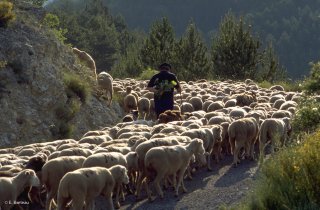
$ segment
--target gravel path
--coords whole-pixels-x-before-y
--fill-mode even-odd
[[[213,171],[210,172],[204,169],[195,173],[193,176],[193,180],[185,180],[185,183],[188,193],[181,193],[178,198],[174,197],[173,189],[165,191],[165,196],[162,201],[159,197],[152,203],[148,202],[145,194],[141,194],[145,199],[135,203],[135,197],[132,195],[127,196],[125,202],[121,204],[121,210],[131,209],[144,210],[169,210],[173,209],[186,210],[193,209],[202,210],[217,209],[223,205],[229,206],[233,206],[240,202],[243,197],[247,194],[251,188],[254,180],[257,168],[257,161],[242,160],[240,164],[236,168],[231,166],[232,161],[232,157],[230,156],[219,163],[214,165]],[[103,205],[102,200],[98,199],[96,205],[97,209],[103,209]]]

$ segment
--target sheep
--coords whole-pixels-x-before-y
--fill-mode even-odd
[[[209,125],[221,124],[222,122],[226,122],[231,123],[232,121],[233,120],[229,117],[225,116],[215,116],[211,118],[210,119],[208,122]]]
[[[109,169],[101,167],[81,168],[76,170],[72,172],[69,172],[61,179],[58,190],[58,210],[66,209],[66,204],[72,199],[72,203],[73,209],[83,209],[84,206],[86,210],[87,209],[94,209],[94,198],[100,195],[100,194],[104,195],[107,200],[107,209],[114,209],[112,201],[112,195],[113,189],[116,184],[116,180],[121,183],[128,184],[129,180],[127,174],[127,170],[122,166],[115,166]]]
[[[292,107],[296,108],[294,107],[297,107],[297,102],[293,101],[287,101],[280,106],[280,110],[288,110],[288,108]]]
[[[209,112],[211,112],[224,108],[224,103],[221,101],[215,101],[217,102],[212,102],[208,107],[206,111]]]
[[[221,112],[212,111],[214,112],[209,112],[204,115],[204,119],[205,117],[209,122],[210,118],[211,118],[215,116],[224,116],[225,114]]]
[[[204,101],[204,102],[202,106],[202,110],[206,112],[207,112],[207,110],[209,106],[213,101],[211,100],[208,100]]]
[[[195,139],[185,146],[180,145],[168,146],[164,146],[152,148],[146,153],[144,161],[149,180],[155,171],[156,176],[153,182],[160,197],[162,199],[164,196],[160,186],[160,181],[167,177],[172,176],[173,178],[173,185],[175,189],[175,196],[178,196],[180,186],[182,186],[183,192],[187,192],[183,182],[183,176],[190,162],[192,155],[198,154],[203,155],[205,152],[202,141],[199,139]],[[147,189],[149,201],[153,200],[149,191]]]
[[[235,108],[231,110],[229,114],[229,117],[235,119],[243,118],[247,113],[243,108]]]
[[[221,139],[222,127],[218,125],[214,125],[216,126],[211,126],[208,128],[192,129],[185,132],[181,133],[181,136],[187,136],[191,138],[191,139],[198,138],[202,140],[203,141],[203,145],[208,155],[207,160],[207,166],[208,170],[212,171],[211,162],[211,157],[214,145],[217,142],[221,142]]]
[[[80,148],[69,148],[71,149],[67,149],[62,151],[58,154],[58,157],[67,156],[82,156],[87,157],[91,155],[92,153],[92,151],[88,149]]]
[[[281,105],[287,101],[284,99],[279,99],[277,100],[276,100],[272,106],[272,107],[276,109],[280,109]]]
[[[260,156],[263,157],[264,155],[264,150],[268,143],[271,143],[271,151],[274,152],[274,147],[278,144],[279,146],[283,146],[291,130],[291,126],[289,122],[289,118],[284,117],[286,118],[279,119],[275,118],[271,118],[264,120],[261,126],[259,134],[259,142]]]
[[[194,110],[194,108],[192,104],[187,102],[183,102],[180,107],[181,113],[189,112],[193,112]]]
[[[142,99],[141,97],[138,101],[138,107],[139,115],[144,119],[146,119],[147,116],[149,116],[150,108],[150,100],[147,98],[142,97]]]
[[[225,103],[225,107],[224,105],[225,108],[231,107],[235,107],[237,102],[237,100],[235,99],[229,99],[231,100],[227,100]]]
[[[78,57],[80,61],[85,63],[92,71],[94,73],[94,77],[96,81],[97,79],[96,65],[94,60],[87,52],[80,50],[77,48],[72,48],[72,52]]]
[[[282,118],[286,117],[290,118],[292,117],[292,113],[290,111],[284,110],[279,110],[277,111],[273,113],[272,112],[271,118]]]
[[[177,136],[167,136],[169,137],[154,139],[143,142],[137,146],[135,150],[138,156],[139,175],[137,180],[136,193],[136,197],[139,198],[140,196],[140,190],[142,181],[146,174],[145,175],[144,159],[146,152],[150,149],[154,147],[161,146],[177,145],[180,143],[179,142],[176,137]]]
[[[104,142],[106,142],[112,140],[112,138],[107,134],[103,135],[97,136],[89,136],[81,138],[78,142],[81,143],[86,143],[98,145]]]
[[[137,110],[138,106],[136,97],[132,94],[131,93],[127,95],[124,98],[124,109],[126,113],[130,113],[131,110]]]
[[[98,77],[97,78],[98,87],[102,90],[103,94],[106,93],[107,99],[107,104],[110,108],[112,102],[114,90],[113,89],[113,79],[111,75],[106,72],[102,71],[104,72],[99,73]]]
[[[172,110],[166,110],[165,112],[160,114],[159,117],[159,123],[166,123],[174,121],[179,121],[183,120],[183,116],[181,115],[180,111]]]
[[[89,131],[85,133],[82,137],[83,138],[89,136],[96,136],[105,135],[109,133],[107,131],[97,130],[95,131]]]
[[[98,166],[101,167],[109,168],[116,165],[120,165],[126,167],[127,169],[130,168],[130,170],[134,169],[138,167],[138,158],[135,152],[127,155],[124,155],[120,153],[116,152],[109,152],[107,153],[100,153],[94,154],[90,156],[84,161],[82,166],[83,168],[94,167]],[[119,185],[120,186],[116,186],[116,194],[115,203],[117,208],[120,207],[119,200],[119,195],[121,186]],[[128,160],[129,162],[130,166],[128,166]]]
[[[122,122],[132,122],[137,120],[139,116],[139,111],[135,110],[131,110],[131,112],[127,114],[122,118]]]
[[[19,195],[23,192],[26,187],[30,187],[34,186],[39,187],[40,185],[40,181],[36,174],[33,170],[29,169],[25,169],[17,174],[16,176],[12,177],[0,177],[0,205],[1,209],[6,210],[7,210],[11,209],[12,205],[16,202]]]
[[[203,102],[201,98],[199,97],[191,97],[188,102],[191,104],[192,104],[192,105],[194,109],[194,111],[202,110]]]
[[[271,90],[280,91],[284,91],[285,89],[280,85],[275,85],[269,88]]]
[[[68,157],[59,157],[55,159],[51,160],[44,164],[42,168],[41,175],[41,181],[43,184],[46,190],[47,195],[46,198],[46,210],[51,210],[52,208],[51,207],[52,199],[56,198],[58,190],[59,183],[63,176],[68,172],[81,168],[83,163],[86,158],[81,156],[72,156]]]
[[[232,152],[234,156],[233,165],[237,166],[238,163],[240,163],[239,156],[240,150],[243,146],[245,148],[245,152],[247,156],[250,156],[253,160],[254,158],[254,144],[255,144],[258,137],[258,133],[259,129],[257,121],[252,117],[248,118],[242,118],[235,121],[231,123],[228,129],[229,141],[231,148],[231,152]]]
[[[249,94],[251,95],[247,94],[239,94],[235,96],[237,101],[236,105],[239,106],[248,106],[252,103],[257,101],[256,96],[254,93]]]

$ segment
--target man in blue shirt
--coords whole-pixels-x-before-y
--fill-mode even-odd
[[[179,83],[179,82],[174,74],[170,72],[171,68],[171,65],[167,63],[162,63],[159,67],[160,72],[154,75],[150,80],[147,86],[147,90],[154,92],[154,97],[155,109],[157,117],[158,118],[160,114],[166,111],[167,110],[171,110],[173,109],[174,101],[174,89],[175,87],[180,94],[181,92],[181,87]]]

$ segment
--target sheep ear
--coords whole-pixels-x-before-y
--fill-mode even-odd
[[[25,174],[26,175],[30,175],[30,172],[29,171],[25,171],[24,175]]]

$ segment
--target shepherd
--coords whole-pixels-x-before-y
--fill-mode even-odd
[[[173,110],[174,104],[174,89],[175,89],[181,94],[182,89],[181,88],[180,84],[176,76],[176,75],[171,72],[171,65],[167,63],[163,63],[158,68],[160,72],[154,75],[150,80],[148,84],[146,89],[152,92],[154,92],[154,101],[157,118],[159,117],[159,115],[167,110]]]

